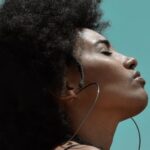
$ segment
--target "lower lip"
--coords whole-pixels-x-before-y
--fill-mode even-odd
[[[146,83],[144,79],[142,77],[138,77],[134,79],[142,85],[142,87],[144,87],[145,83]]]

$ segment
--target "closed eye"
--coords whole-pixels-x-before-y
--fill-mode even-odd
[[[110,47],[111,47],[109,41],[107,40],[98,40],[96,43],[96,47],[98,52],[103,54],[107,56],[110,56],[112,54],[112,50],[111,52]]]
[[[107,50],[104,51],[101,51],[102,54],[109,56],[113,53]]]

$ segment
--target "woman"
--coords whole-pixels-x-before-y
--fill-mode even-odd
[[[114,50],[108,40],[96,31],[101,31],[107,26],[106,22],[99,21],[101,17],[101,11],[97,11],[98,4],[101,3],[94,0],[79,0],[75,1],[61,0],[7,0],[0,10],[0,44],[1,86],[0,117],[1,121],[0,126],[0,137],[1,149],[25,149],[54,150],[70,149],[93,150],[100,149],[109,150],[111,145],[116,128],[119,122],[140,113],[144,109],[147,104],[147,95],[144,89],[145,82],[140,75],[135,69],[137,62],[134,58],[125,56]]]

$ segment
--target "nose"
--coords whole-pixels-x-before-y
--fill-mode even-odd
[[[124,62],[123,64],[125,68],[130,69],[135,69],[135,68],[138,64],[137,60],[136,59],[132,57],[128,57]]]

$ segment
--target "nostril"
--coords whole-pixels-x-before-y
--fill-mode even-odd
[[[129,67],[129,69],[134,69],[136,66],[136,64],[131,64]]]

